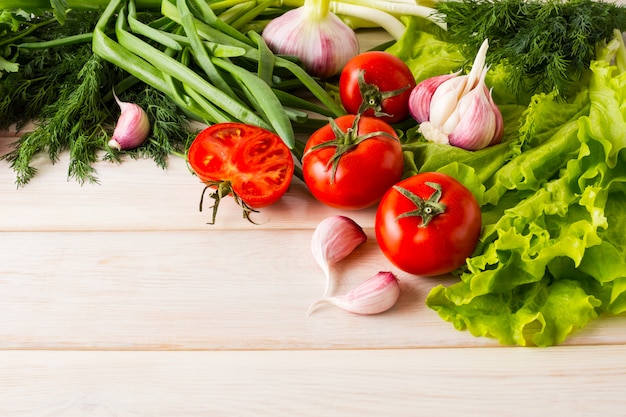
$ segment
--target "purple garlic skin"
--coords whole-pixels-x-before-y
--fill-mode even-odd
[[[287,12],[269,22],[263,31],[262,36],[271,50],[277,54],[297,56],[311,75],[324,79],[337,74],[341,71],[348,61],[359,53],[359,44],[355,32],[333,13],[329,12],[321,17],[314,7],[308,6],[305,1],[305,5]]]
[[[119,150],[126,150],[133,149],[141,145],[145,142],[149,135],[151,128],[147,114],[141,107],[136,104],[127,102],[122,102],[114,93],[114,97],[121,110],[121,114],[118,120],[111,139],[108,144],[112,148]]]

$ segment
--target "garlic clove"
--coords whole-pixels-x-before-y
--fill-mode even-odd
[[[314,231],[311,241],[311,250],[314,258],[324,272],[327,282],[325,296],[330,288],[330,269],[331,265],[338,262],[346,257],[351,253],[360,245],[367,241],[367,236],[361,227],[353,220],[345,216],[339,215],[335,215],[324,219],[318,225]]]
[[[457,76],[443,82],[436,90],[431,98],[430,113],[429,121],[436,125],[441,127],[444,132],[448,133],[452,129],[445,129],[444,126],[446,123],[453,116],[459,100],[466,85],[467,80],[467,76]]]
[[[430,112],[430,106],[433,94],[442,83],[450,79],[459,75],[459,72],[451,74],[446,74],[429,78],[421,82],[414,87],[409,98],[409,106],[412,117],[419,123],[421,123],[429,120]]]
[[[344,295],[324,298],[314,303],[309,309],[308,316],[319,306],[325,304],[330,304],[352,313],[364,315],[369,315],[378,314],[386,311],[393,307],[399,299],[400,293],[400,287],[399,282],[393,273],[380,271],[375,275],[351,290]]]
[[[482,149],[489,145],[493,139],[496,128],[496,119],[489,102],[478,90],[473,90],[465,96],[460,104],[460,108],[466,107],[455,129],[448,137],[450,144],[468,150],[477,150]]]
[[[496,120],[496,126],[493,138],[492,139],[488,146],[494,145],[500,143],[503,137],[504,131],[504,123],[502,114],[499,108],[495,103],[491,93],[491,89],[485,93],[488,97],[494,116]],[[485,85],[485,91],[487,88]]]
[[[122,111],[119,117],[111,139],[108,144],[112,148],[119,150],[126,150],[136,148],[145,142],[149,135],[151,127],[147,114],[141,107],[136,104],[127,102],[122,102],[113,91],[114,98]]]
[[[337,74],[341,71],[348,61],[359,53],[359,44],[355,32],[332,12],[318,10],[318,5],[305,3],[305,5],[289,11],[269,22],[263,31],[262,36],[272,51],[278,54],[297,56],[310,74],[321,78],[327,78]]]
[[[486,89],[484,84],[485,72],[483,72],[477,86],[461,98],[457,107],[457,111],[460,116],[454,131],[450,133],[448,137],[451,145],[463,148],[469,150],[476,150],[484,148],[490,144],[496,132],[497,124],[491,101],[485,93]]]
[[[481,79],[484,80],[486,73],[489,69],[485,66],[486,62],[486,56],[489,45],[488,43],[488,39],[485,39],[481,45],[472,65],[470,72],[468,75],[467,88],[463,93],[464,94],[468,93],[472,89],[473,89],[477,86]]]
[[[461,76],[455,75],[442,82],[436,89],[431,98],[429,113],[429,120],[420,124],[418,131],[429,141],[441,144],[450,144],[448,135],[454,130],[458,123],[460,118],[459,112],[457,108],[462,92],[465,88],[467,80],[467,76]]]

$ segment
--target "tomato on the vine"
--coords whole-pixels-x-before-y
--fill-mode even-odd
[[[480,208],[475,197],[468,189],[449,175],[433,172],[417,174],[402,181],[392,187],[381,200],[376,214],[375,227],[376,239],[383,253],[395,266],[408,273],[424,276],[435,276],[452,272],[463,265],[476,247],[480,235],[482,224]]]
[[[401,59],[390,53],[382,51],[369,51],[360,54],[351,59],[342,70],[339,81],[339,90],[341,102],[348,113],[353,114],[361,113],[367,116],[380,118],[389,123],[395,123],[405,120],[409,115],[409,108],[408,103],[411,92],[416,84],[415,79],[409,67]]]
[[[187,160],[192,169],[208,188],[217,189],[210,196],[215,199],[213,214],[213,223],[221,196],[232,194],[236,201],[244,210],[244,216],[249,219],[250,212],[272,204],[279,200],[287,190],[292,180],[294,169],[294,161],[290,150],[278,135],[260,127],[234,122],[213,124],[200,132],[193,141],[187,153]]]
[[[345,115],[333,120],[312,134],[306,144],[302,161],[303,178],[311,193],[320,201],[332,207],[355,210],[365,208],[377,203],[387,190],[401,178],[404,164],[402,148],[396,132],[390,125],[379,119],[357,115]]]

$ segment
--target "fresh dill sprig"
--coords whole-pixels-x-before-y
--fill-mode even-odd
[[[35,130],[27,133],[18,140],[15,150],[4,156],[16,174],[16,182],[19,187],[26,185],[37,173],[37,169],[31,163],[39,153],[46,152],[53,163],[57,161],[61,152],[69,150],[70,157],[68,176],[81,183],[97,183],[97,176],[93,164],[99,160],[98,153],[104,152],[102,159],[119,163],[124,155],[134,158],[151,158],[160,168],[166,168],[169,155],[183,153],[193,134],[189,128],[188,120],[171,99],[155,88],[139,83],[119,95],[123,101],[132,101],[145,109],[151,124],[151,132],[147,141],[137,149],[122,151],[113,150],[107,145],[115,123],[119,115],[119,108],[110,100],[102,100],[109,95],[101,86],[107,86],[107,90],[111,91],[115,85],[122,82],[119,71],[96,55],[92,55],[76,76],[67,80],[58,101],[44,107],[41,111],[39,120]]]
[[[5,129],[14,124],[20,126],[39,115],[44,106],[56,102],[59,97],[59,89],[63,87],[63,81],[79,72],[91,55],[91,50],[88,44],[77,44],[65,45],[62,39],[73,34],[82,34],[91,29],[97,20],[98,14],[91,12],[72,12],[73,18],[61,26],[46,11],[40,16],[36,16],[26,23],[22,24],[17,32],[7,31],[0,36],[0,54],[18,66],[18,71],[5,73],[0,72],[0,106],[0,129]],[[50,48],[21,48],[24,43],[33,44],[58,41],[60,45]],[[36,31],[30,31],[33,27],[38,27]]]
[[[80,70],[74,74],[70,74],[60,85],[57,91],[59,95],[54,102],[46,104],[38,113],[34,131],[25,133],[17,142],[15,150],[4,156],[15,172],[17,185],[22,186],[28,183],[38,171],[31,165],[34,158],[38,153],[45,152],[53,163],[57,162],[62,151],[70,150],[70,164],[68,176],[82,183],[96,181],[92,164],[97,160],[96,152],[104,147],[108,137],[107,131],[102,127],[112,116],[108,104],[101,100],[102,86],[112,85],[111,74],[115,74],[114,70],[97,56],[92,54]]]
[[[461,45],[467,56],[473,59],[484,39],[489,39],[489,50],[486,61],[490,64],[503,63],[508,71],[507,80],[512,91],[520,95],[524,92],[550,92],[554,90],[561,96],[565,96],[572,85],[580,81],[591,60],[595,58],[596,45],[612,38],[614,29],[626,31],[626,7],[615,4],[591,0],[456,0],[439,2],[436,7],[439,15],[448,25],[447,33],[451,41]]]
[[[52,163],[57,163],[62,152],[69,151],[68,177],[82,183],[95,183],[99,180],[93,164],[100,159],[119,162],[124,155],[153,159],[158,166],[165,168],[170,154],[182,154],[190,138],[187,118],[171,99],[159,91],[136,80],[128,84],[130,76],[121,69],[93,54],[90,41],[77,44],[64,42],[67,37],[85,33],[93,29],[99,17],[99,12],[69,11],[64,26],[54,22],[39,27],[21,40],[29,43],[29,48],[19,48],[16,61],[20,71],[3,74],[0,78],[0,129],[5,129],[14,124],[19,127],[32,120],[35,124],[34,130],[26,133],[14,144],[14,149],[0,158],[8,161],[15,174],[17,187],[25,186],[37,173],[35,162],[38,155],[44,153]],[[119,108],[111,98],[114,87],[119,97],[136,103],[146,110],[152,126],[151,137],[138,149],[120,152],[110,149],[108,142],[120,113]],[[48,45],[52,40],[54,47],[37,48],[37,43]],[[7,33],[6,36],[15,37],[15,33]]]

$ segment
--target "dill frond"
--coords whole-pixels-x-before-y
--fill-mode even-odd
[[[50,24],[29,35],[28,42],[60,40],[59,45],[52,48],[20,50],[18,58],[20,69],[17,73],[4,74],[0,79],[0,129],[5,129],[15,123],[19,127],[30,121],[35,121],[35,129],[23,135],[15,144],[14,150],[0,158],[8,161],[16,176],[17,187],[25,186],[37,174],[36,157],[44,153],[53,164],[59,160],[61,152],[69,152],[68,177],[82,184],[99,182],[93,164],[101,159],[119,162],[124,154],[134,158],[152,158],[158,166],[165,168],[169,154],[182,152],[190,139],[187,119],[174,102],[158,90],[139,82],[126,85],[122,82],[130,77],[127,73],[93,54],[90,43],[65,45],[62,41],[63,37],[91,31],[99,16],[98,12],[72,12],[68,13],[64,25]],[[110,149],[107,144],[119,115],[118,107],[113,103],[111,92],[115,86],[125,86],[116,92],[127,101],[135,102],[145,109],[153,127],[149,140],[139,148],[131,151],[117,152]]]
[[[484,39],[489,39],[490,46],[486,62],[491,65],[498,63],[505,65],[509,73],[508,81],[510,89],[519,94],[530,89],[530,93],[556,91],[562,95],[566,95],[570,87],[579,81],[595,55],[596,44],[611,39],[614,28],[626,32],[626,8],[616,4],[591,0],[460,0],[438,2],[437,13],[449,24],[447,34],[452,42],[460,45],[469,60],[473,59]]]

